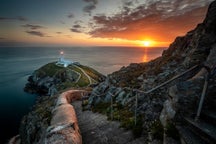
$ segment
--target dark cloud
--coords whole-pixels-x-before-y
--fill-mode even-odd
[[[24,26],[22,27],[28,28],[32,30],[38,30],[36,29],[46,28],[40,25],[26,24],[21,26]]]
[[[55,32],[58,34],[62,34],[62,32]]]
[[[98,0],[82,0],[88,3],[88,5],[83,8],[83,11],[89,15],[90,16],[91,16],[92,10],[96,9],[96,6],[98,2]]]
[[[120,38],[134,40],[142,40],[146,36],[156,40],[173,40],[176,35],[183,34],[193,27],[202,20],[206,13],[207,7],[211,0],[207,0],[205,1],[201,0],[197,0],[196,2],[189,0],[181,0],[183,1],[175,0],[171,1],[163,0],[160,1],[156,0],[147,1],[142,4],[137,4],[138,2],[130,0],[123,3],[123,7],[121,8],[119,12],[111,16],[107,16],[104,14],[93,16],[92,20],[89,24],[92,30],[88,33],[93,37],[114,38]]]
[[[70,30],[73,32],[77,33],[81,33],[83,32],[78,29],[72,28]]]
[[[0,36],[0,40],[5,40],[5,38],[1,37]]]
[[[92,4],[88,4],[90,5],[85,6],[83,9],[84,12],[89,14],[90,17],[91,15],[92,10],[96,9],[96,6]]]
[[[28,19],[24,17],[20,16],[19,17],[18,15],[17,20],[22,21],[28,21]]]
[[[44,32],[36,31],[26,31],[26,33],[30,34],[30,35],[42,37],[47,37],[46,34],[42,33]]]
[[[82,0],[88,3],[93,3],[95,6],[98,2],[98,0]]]
[[[76,24],[72,26],[74,27],[72,28],[82,28],[82,26],[78,24]]]
[[[70,15],[69,13],[67,17],[70,18],[74,18],[74,14],[70,13]]]
[[[80,33],[84,33],[85,26],[84,28],[83,23],[80,19],[79,21],[75,21],[74,24],[70,30],[73,32]]]
[[[7,21],[11,20],[24,21],[28,21],[28,19],[22,16],[14,17],[1,17],[0,15],[0,21]]]

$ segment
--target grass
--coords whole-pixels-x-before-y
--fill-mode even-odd
[[[89,85],[90,83],[90,82],[87,76],[78,68],[72,65],[68,66],[67,68],[60,66],[56,65],[55,62],[51,62],[53,63],[49,63],[43,66],[37,70],[36,71],[37,76],[41,78],[48,76],[51,77],[56,77],[62,73],[68,70],[72,70],[77,72],[81,74],[80,78],[77,83],[66,80],[68,79],[62,80],[62,82],[56,85],[58,90],[62,90],[71,87],[85,87]],[[89,67],[80,65],[78,66],[83,69],[86,73],[88,75],[93,79],[97,81],[102,77],[104,76],[95,70]]]
[[[55,75],[59,70],[62,70],[66,68],[58,66],[55,64],[55,62],[52,63],[49,63],[43,66],[36,71],[39,75],[40,74],[46,73],[45,74],[51,77]]]
[[[79,67],[83,69],[86,73],[87,74],[93,79],[97,81],[101,78],[99,77],[103,77],[104,76],[95,70],[91,68],[86,66],[80,65]]]
[[[154,139],[163,140],[164,128],[159,120],[155,121],[154,121],[151,127],[151,132],[153,136]],[[180,139],[178,131],[173,123],[169,122],[166,127],[166,133],[167,137],[170,137],[174,139],[178,140]]]
[[[84,87],[89,85],[90,83],[88,77],[85,76],[81,70],[76,67],[72,66],[67,67],[70,68],[70,69],[75,71],[81,74],[81,76],[78,82],[77,83],[78,86],[80,87]]]
[[[172,137],[174,139],[179,140],[180,138],[179,133],[174,124],[170,122],[170,124],[169,122],[166,128],[168,130],[166,132],[167,136]]]
[[[116,120],[120,122],[120,127],[122,127],[126,129],[127,130],[132,130],[134,137],[136,138],[141,136],[143,129],[142,130],[143,120],[141,115],[137,116],[137,122],[135,126],[135,122],[134,113],[130,112],[127,107],[123,107],[121,104],[115,103],[113,105],[113,120]],[[101,102],[94,106],[92,109],[93,112],[98,112],[104,114],[106,114],[108,118],[108,120],[111,120],[111,109],[109,101],[108,103]]]

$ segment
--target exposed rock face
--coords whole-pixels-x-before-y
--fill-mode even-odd
[[[177,83],[176,85],[169,88],[169,94],[170,98],[164,103],[164,108],[161,114],[160,118],[164,126],[166,126],[168,121],[174,118],[177,112],[177,116],[185,116],[190,115],[196,112],[198,102],[200,98],[203,87],[204,82],[204,78],[208,76],[208,72],[212,79],[216,78],[210,73],[215,70],[216,62],[216,13],[215,15],[216,9],[216,2],[213,2],[210,6],[206,18],[202,24],[198,25],[198,27],[194,30],[185,36],[191,36],[191,39],[187,45],[186,49],[192,48],[189,46],[193,44],[193,48],[189,51],[194,51],[189,53],[189,55],[185,59],[183,64],[187,65],[191,65],[199,63],[204,63],[206,68],[202,68],[197,74],[193,76],[193,78],[188,80],[181,83]],[[194,40],[198,41],[195,44]],[[212,82],[211,85],[215,85]],[[167,51],[165,54],[170,52]]]

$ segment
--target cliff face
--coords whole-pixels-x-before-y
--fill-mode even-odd
[[[134,112],[136,108],[136,115],[141,117],[143,130],[142,135],[147,137],[147,132],[151,132],[154,138],[158,138],[158,132],[155,132],[155,126],[160,132],[160,120],[165,128],[169,122],[183,122],[184,117],[189,117],[196,113],[201,94],[203,90],[204,80],[207,75],[209,80],[204,107],[208,110],[207,105],[213,106],[215,101],[215,96],[211,95],[215,92],[215,81],[216,51],[216,1],[213,1],[209,7],[207,15],[203,23],[197,25],[195,29],[189,32],[184,36],[176,38],[174,42],[170,45],[168,49],[163,52],[162,56],[147,63],[131,64],[109,75],[106,80],[93,89],[93,91],[89,99],[89,103],[88,107],[96,108],[102,104],[108,104],[108,106],[100,107],[100,108],[109,110],[110,101],[113,101],[114,108],[113,112],[114,114],[113,119],[118,119],[116,113],[121,112],[121,110],[126,108],[133,114],[125,116],[134,120]],[[151,89],[171,79],[173,80],[154,91]],[[138,104],[137,109],[135,103],[136,99],[135,95],[138,95]],[[120,121],[124,121],[124,118],[120,118]],[[184,74],[181,74],[186,71],[189,71]],[[110,110],[107,115],[110,116]],[[139,92],[139,90],[144,91],[146,92]],[[161,115],[161,119],[159,120],[160,115]]]

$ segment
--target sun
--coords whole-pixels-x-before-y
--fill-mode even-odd
[[[146,40],[142,42],[143,44],[143,46],[147,47],[151,46],[151,41]]]

